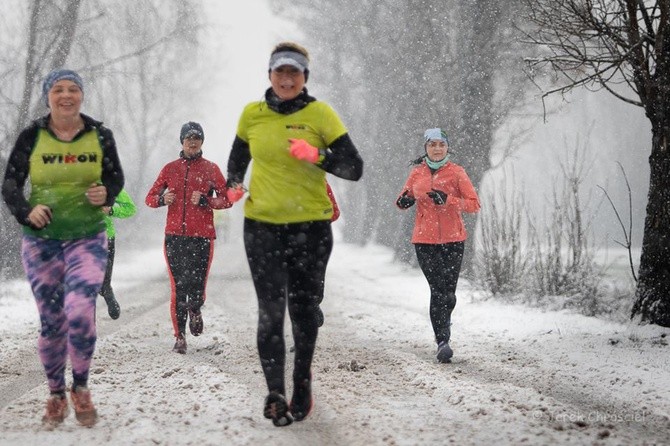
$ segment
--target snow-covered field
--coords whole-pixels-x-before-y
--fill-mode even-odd
[[[102,298],[98,301],[99,338],[90,383],[101,421],[91,429],[79,427],[72,416],[54,431],[43,430],[40,421],[48,389],[35,350],[38,317],[26,282],[2,283],[0,303],[0,445],[253,445],[257,444],[310,445],[541,444],[597,445],[670,444],[670,330],[654,326],[623,325],[563,312],[552,312],[482,300],[466,282],[460,281],[453,330],[454,363],[437,364],[428,314],[428,287],[419,270],[394,263],[390,251],[376,246],[358,247],[337,242],[329,267],[324,305],[326,323],[320,332],[314,366],[315,411],[307,420],[279,429],[261,415],[266,391],[255,347],[256,302],[240,242],[218,245],[204,310],[205,332],[200,338],[189,337],[188,355],[171,353],[173,342],[168,311],[169,288],[159,244],[136,249],[125,247],[118,252],[114,284],[123,311],[120,320],[110,321]]]

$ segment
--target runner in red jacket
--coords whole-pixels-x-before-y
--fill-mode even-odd
[[[416,203],[417,207],[412,242],[415,246],[418,262],[429,284],[431,292],[430,311],[431,321],[438,346],[437,356],[438,362],[449,362],[454,353],[449,345],[450,335],[451,315],[456,303],[455,292],[463,258],[464,242],[467,236],[462,216],[462,212],[477,213],[480,207],[478,196],[468,176],[462,167],[449,161],[447,135],[441,128],[427,129],[424,135],[426,155],[420,158],[410,174],[396,203],[399,208],[407,209]]]
[[[226,181],[218,166],[202,157],[202,146],[204,139],[203,129],[198,123],[188,122],[182,126],[180,137],[182,148],[180,158],[165,165],[145,198],[145,203],[150,207],[168,206],[165,234],[164,250],[171,282],[172,291],[170,308],[176,342],[173,350],[182,354],[186,353],[185,327],[188,318],[190,333],[196,337],[203,332],[203,323],[201,309],[206,297],[205,290],[213,253],[214,241],[216,237],[213,219],[213,209],[224,209],[232,206],[226,195]]]

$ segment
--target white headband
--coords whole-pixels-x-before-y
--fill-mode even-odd
[[[281,51],[272,55],[270,59],[269,65],[269,69],[273,70],[283,65],[288,65],[293,66],[297,68],[304,73],[308,68],[308,59],[304,55],[294,51]]]

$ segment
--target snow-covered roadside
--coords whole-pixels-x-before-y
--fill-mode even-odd
[[[10,359],[13,350],[23,347],[27,333],[31,333],[27,342],[36,343],[36,333],[39,328],[39,320],[37,311],[28,282],[24,278],[0,283],[0,365]],[[165,272],[165,264],[160,251],[160,245],[155,244],[159,249],[147,250],[129,250],[123,249],[117,252],[117,259],[115,265],[113,283],[114,289],[122,296],[126,291],[140,285],[145,281],[164,276]],[[98,311],[102,316],[106,316],[106,308],[104,302],[100,297],[98,304]]]
[[[0,339],[2,388],[20,382],[17,396],[3,401],[0,419],[1,444],[136,444],[140,445],[233,444],[450,444],[661,444],[670,442],[670,374],[666,328],[619,325],[564,312],[556,313],[474,299],[475,292],[462,282],[453,327],[454,364],[437,365],[427,309],[429,291],[420,271],[393,263],[390,251],[376,246],[360,247],[337,243],[327,277],[327,296],[323,306],[327,322],[320,334],[314,366],[316,409],[308,420],[279,430],[261,416],[261,405],[265,392],[255,347],[256,306],[253,290],[239,245],[220,245],[208,289],[204,336],[189,339],[189,353],[185,356],[173,354],[167,307],[168,286],[161,253],[149,250],[119,258],[114,281],[124,312],[120,321],[109,321],[100,300],[100,338],[90,385],[102,419],[92,430],[77,427],[72,417],[54,432],[44,431],[39,424],[46,390],[40,375],[22,376],[22,361],[33,361],[26,368],[35,367],[34,335],[38,322],[28,294],[1,302]],[[11,330],[5,327],[6,312],[14,312]]]

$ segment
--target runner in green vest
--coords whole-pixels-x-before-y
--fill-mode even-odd
[[[99,294],[104,298],[108,308],[108,314],[113,319],[118,319],[121,311],[120,306],[115,296],[111,283],[115,253],[115,239],[116,231],[113,218],[127,218],[133,216],[136,212],[136,207],[130,195],[123,188],[112,206],[103,206],[102,209],[106,226],[106,232],[108,240],[108,257],[104,280]]]

